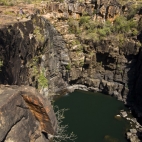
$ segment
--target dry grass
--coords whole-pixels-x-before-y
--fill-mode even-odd
[[[23,7],[22,8],[24,12],[25,13],[33,14],[34,4],[30,4],[26,5],[22,4],[20,4],[15,6],[11,6],[3,5],[5,6],[0,6],[0,27],[4,27],[2,25],[12,24],[18,22],[17,18],[18,20],[19,18],[21,22],[22,21],[29,20],[25,18],[24,19],[25,14],[23,17],[23,19],[20,14],[19,16],[19,7]],[[1,3],[1,0],[0,1]]]
[[[47,1],[47,2],[51,0],[0,0],[0,5],[11,6],[17,5],[22,3],[23,4],[30,4],[41,3],[43,1]]]
[[[142,0],[120,0],[119,3],[123,5],[124,5],[129,2],[135,2],[136,6],[137,5],[142,3]]]
[[[29,20],[25,17],[28,15],[33,14],[35,13],[35,9],[41,9],[39,10],[43,9],[43,5],[51,0],[45,0],[47,1],[43,0],[0,0],[0,28],[4,26],[5,25],[9,24],[13,24],[20,21],[20,22]],[[24,13],[22,16],[20,13],[19,8],[22,8]]]

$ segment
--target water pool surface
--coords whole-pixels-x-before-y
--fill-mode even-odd
[[[122,109],[126,109],[123,103],[124,102],[119,101],[115,98],[110,96],[99,93],[98,93],[87,92],[78,90],[74,92],[69,94],[70,95],[63,96],[59,98],[55,101],[55,105],[57,105],[60,109],[64,108],[68,108],[69,110],[65,112],[65,118],[63,122],[63,124],[68,124],[69,128],[68,129],[68,133],[73,132],[77,135],[77,140],[76,138],[75,142],[127,142],[126,138],[125,137],[125,133],[128,128],[130,128],[130,124],[125,119],[121,118],[116,118],[115,116],[120,113],[118,112]],[[69,142],[71,141],[67,141],[65,142]]]

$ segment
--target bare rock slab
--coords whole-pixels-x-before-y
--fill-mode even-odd
[[[49,101],[38,93],[37,90],[31,87],[25,86],[17,87],[19,86],[0,86],[0,137],[0,141],[5,142],[9,142],[9,141],[13,142],[32,141],[48,142],[48,134],[54,135],[54,134],[56,130],[57,121],[53,110],[51,105]]]

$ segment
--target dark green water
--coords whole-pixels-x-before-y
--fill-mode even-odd
[[[69,133],[73,131],[77,136],[77,138],[74,142],[128,142],[125,138],[125,134],[126,130],[130,127],[129,122],[122,118],[116,120],[115,115],[119,114],[120,109],[126,109],[121,101],[119,101],[112,97],[99,93],[95,93],[80,91],[76,91],[66,96],[64,96],[60,98],[55,101],[55,105],[58,105],[60,109],[65,108],[69,108],[69,110],[65,112],[65,118],[63,124],[67,124],[69,125],[68,132]]]

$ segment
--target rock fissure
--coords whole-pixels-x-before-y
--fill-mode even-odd
[[[15,105],[18,107],[22,109],[28,109],[28,107],[24,107],[19,105]]]
[[[10,128],[4,137],[1,142],[6,142],[7,141],[7,137],[9,133],[10,133],[13,128],[14,130],[14,126],[16,126],[19,122],[20,124],[20,120],[21,122],[23,118],[24,120],[24,116],[23,116],[18,120],[17,121],[17,122],[10,127]],[[12,142],[12,139],[11,140]]]
[[[16,86],[6,86],[2,85],[1,84],[0,89],[4,91],[0,94],[0,98],[4,100],[0,102],[0,141],[6,141],[4,142],[10,141],[10,140],[15,142],[24,141],[35,141],[35,140],[43,142],[45,141],[48,142],[48,139],[44,137],[45,136],[41,133],[44,132],[50,134],[56,133],[55,132],[57,125],[57,121],[51,105],[48,99],[45,98],[38,93],[37,90],[32,87],[26,86],[20,86],[22,87]],[[33,107],[32,109],[32,104],[37,104]],[[28,100],[28,103],[24,100]],[[22,98],[24,97],[25,99]]]

